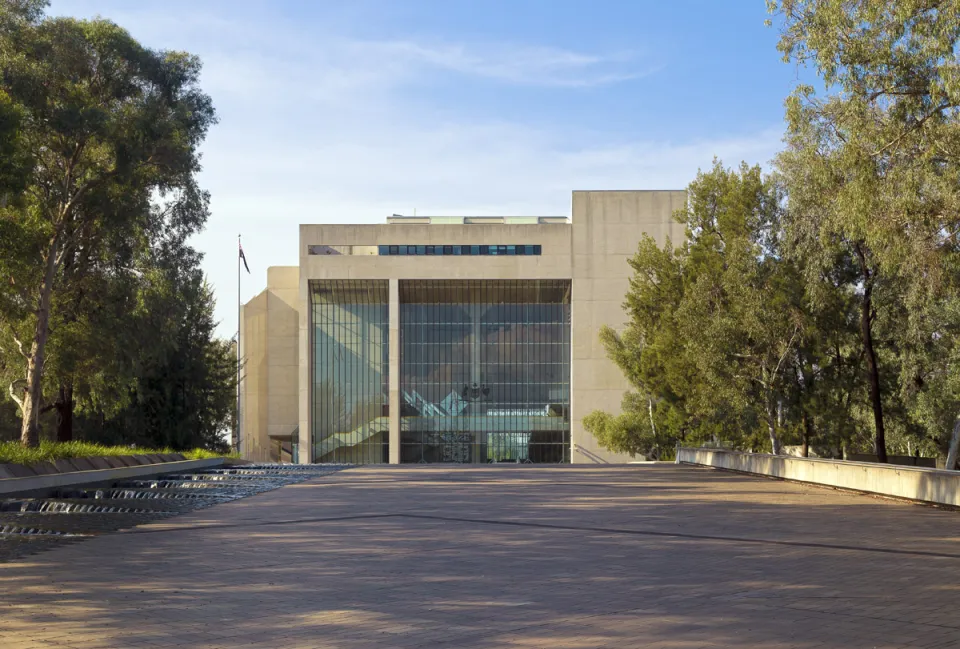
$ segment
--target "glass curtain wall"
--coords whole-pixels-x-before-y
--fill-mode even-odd
[[[366,464],[389,462],[388,372],[389,368],[388,284],[386,280],[332,280],[310,282],[312,340],[311,344],[312,390],[312,440],[314,461]]]
[[[435,462],[486,463],[490,462],[561,463],[570,460],[570,280],[563,280],[400,281],[401,391],[401,462]]]

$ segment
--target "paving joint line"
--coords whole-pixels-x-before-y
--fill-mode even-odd
[[[398,514],[391,515],[432,520],[444,520],[449,521],[562,530],[596,532],[630,535],[702,540],[763,544],[809,548],[854,551],[950,559],[960,559],[960,554],[955,554],[914,550],[902,550],[887,548],[806,542],[709,535],[700,535],[677,532],[660,532],[648,530],[634,530],[618,528],[588,527],[517,521],[501,521],[486,519],[474,519],[455,517],[446,517],[422,514]]]
[[[662,532],[650,530],[562,525],[558,524],[455,517],[410,513],[375,513],[333,517],[304,518],[256,523],[237,523],[218,525],[199,525],[159,529],[134,528],[119,534],[149,534],[212,529],[225,529],[247,527],[265,527],[282,525],[396,518],[406,518],[441,521],[573,531],[684,539],[774,545],[792,547],[864,552],[948,559],[960,559],[960,554],[943,553],[939,552],[834,544],[712,535],[701,535],[678,532]]]

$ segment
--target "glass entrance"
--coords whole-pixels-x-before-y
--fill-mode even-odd
[[[455,280],[447,281],[400,281],[401,407],[401,462],[498,463],[569,462],[570,340],[570,282],[566,280]]]

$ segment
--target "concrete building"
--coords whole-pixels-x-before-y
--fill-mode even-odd
[[[571,217],[388,217],[386,223],[374,225],[300,225],[299,266],[269,268],[266,289],[243,307],[241,321],[241,402],[242,454],[250,459],[364,463],[453,462],[623,462],[631,459],[600,448],[582,425],[582,417],[597,408],[617,412],[628,385],[618,368],[608,359],[597,335],[602,326],[621,327],[626,319],[622,306],[631,273],[627,262],[645,233],[662,245],[669,238],[678,243],[685,233],[671,216],[685,202],[685,191],[574,191]]]

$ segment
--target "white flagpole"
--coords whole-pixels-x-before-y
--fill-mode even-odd
[[[238,244],[237,261],[238,271],[237,275],[238,299],[238,324],[236,344],[237,360],[236,412],[235,423],[236,431],[235,450],[238,454],[241,449],[241,410],[240,412],[241,400],[240,384],[241,376],[241,357],[240,353],[242,308],[241,295],[241,270],[240,266],[241,262],[240,255],[241,245],[241,235],[238,233]]]

